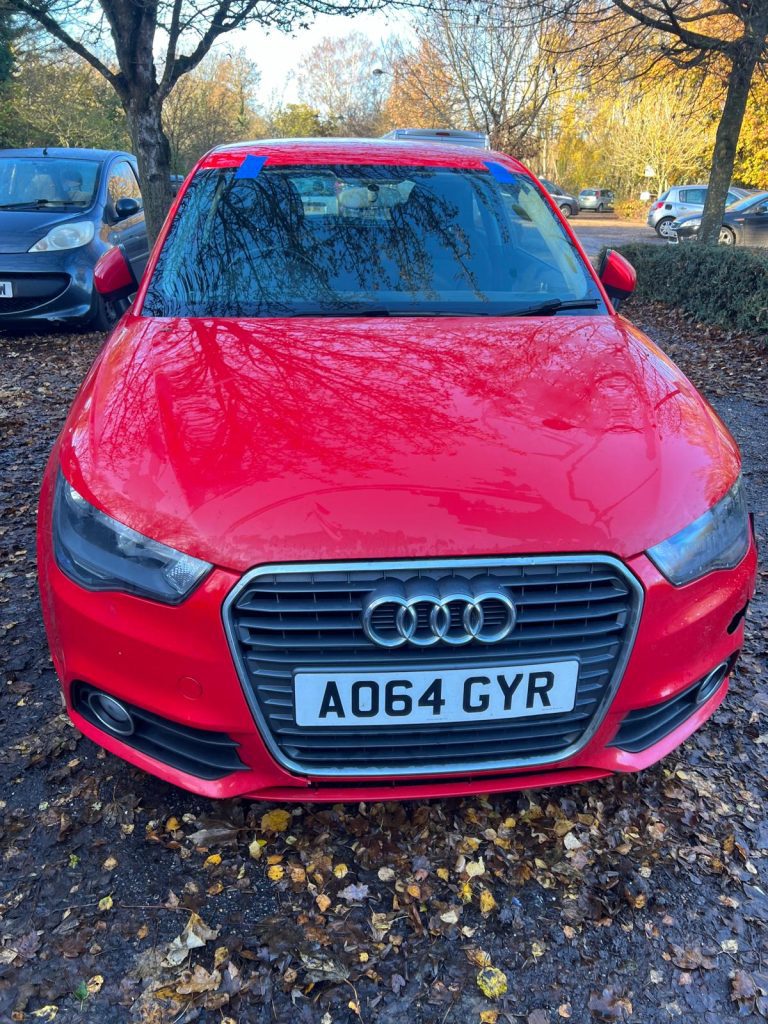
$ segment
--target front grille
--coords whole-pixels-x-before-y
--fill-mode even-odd
[[[1,272],[0,279],[12,282],[13,297],[7,298],[0,298],[0,314],[10,314],[27,311],[51,301],[61,295],[70,283],[70,278],[65,274],[48,273],[31,275]]]
[[[292,770],[320,775],[423,774],[451,771],[488,770],[549,762],[571,755],[597,727],[615,692],[634,639],[641,603],[641,587],[619,562],[604,555],[401,563],[326,563],[310,566],[262,567],[247,574],[225,602],[225,623],[245,691],[264,738],[277,760]],[[469,675],[477,670],[578,657],[580,664],[574,709],[566,713],[465,723],[396,726],[302,727],[296,725],[293,689],[293,671],[391,671],[467,669]],[[364,599],[385,580],[443,580],[454,575],[461,582],[480,576],[506,588],[517,608],[517,623],[507,638],[492,645],[473,640],[459,647],[440,642],[428,647],[383,648],[373,643],[362,629]]]

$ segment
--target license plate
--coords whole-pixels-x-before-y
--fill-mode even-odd
[[[13,291],[12,282],[8,281],[0,281],[0,298],[13,298]]]
[[[579,661],[571,661],[476,669],[385,672],[296,672],[294,678],[296,722],[298,726],[387,726],[495,720],[564,713],[574,709]]]

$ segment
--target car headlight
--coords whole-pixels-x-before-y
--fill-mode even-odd
[[[734,568],[744,556],[749,546],[750,538],[750,529],[742,481],[740,476],[733,487],[716,505],[678,533],[648,550],[647,554],[662,573],[675,585],[681,585],[701,577],[714,570]]]
[[[701,218],[691,218],[685,220],[682,224],[678,223],[678,227],[684,227],[694,229],[698,229],[701,224]]]
[[[29,252],[59,251],[81,247],[90,243],[94,236],[95,231],[93,223],[89,221],[64,223],[54,226],[45,236],[30,247]]]
[[[113,519],[90,504],[59,474],[56,485],[53,512],[53,538],[55,558],[60,569],[74,582],[89,590],[117,590],[169,604],[179,604],[212,568],[211,564],[185,554],[145,536]]]

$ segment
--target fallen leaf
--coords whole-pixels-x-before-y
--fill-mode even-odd
[[[395,872],[392,868],[388,867],[383,867],[379,869],[377,874],[379,879],[384,882],[388,882],[392,881],[395,877]]]
[[[348,866],[344,863],[340,863],[334,866],[333,871],[334,876],[339,879],[343,879],[348,873]]]
[[[632,1013],[632,1005],[629,1000],[620,996],[610,988],[604,988],[600,994],[594,992],[589,996],[588,1007],[593,1015],[602,1021],[621,1021],[628,1020]]]
[[[282,879],[285,872],[283,867],[277,863],[268,867],[267,874],[268,878],[273,881],[278,881]]]
[[[32,1012],[32,1016],[47,1021],[53,1021],[57,1015],[58,1009],[57,1005],[48,1004]]]
[[[341,961],[334,957],[325,957],[300,953],[300,959],[309,980],[316,982],[330,981],[335,982],[345,982],[349,976],[349,972],[347,968]]]
[[[261,830],[264,832],[270,832],[281,833],[286,831],[290,824],[291,816],[288,811],[281,809],[275,809],[264,814],[261,819]]]
[[[497,903],[493,895],[487,890],[483,890],[480,895],[480,905],[481,913],[488,914],[497,908]]]
[[[321,912],[325,913],[330,906],[332,901],[326,894],[321,893],[316,896],[315,901]]]
[[[222,859],[221,855],[217,854],[212,854],[207,857],[203,863],[204,868],[208,868],[217,866],[221,863]]]
[[[104,983],[104,978],[100,975],[95,975],[85,984],[89,995],[96,995],[101,989]]]
[[[361,902],[368,898],[369,888],[367,884],[356,884],[352,883],[338,893],[339,897],[349,903],[356,902]]]
[[[177,967],[186,960],[191,949],[203,947],[208,942],[218,937],[219,929],[212,929],[208,927],[198,914],[193,912],[190,917],[182,933],[169,944],[166,954],[162,962],[163,966],[172,967]]]
[[[480,970],[476,978],[476,982],[482,993],[489,999],[496,999],[506,993],[508,986],[507,977],[504,972],[497,968],[493,967],[487,967]]]
[[[470,878],[479,876],[485,873],[485,866],[483,858],[479,858],[475,861],[468,861],[465,866],[464,870]]]
[[[110,910],[113,906],[113,900],[111,894],[101,898],[98,903],[98,910],[104,912]]]
[[[200,964],[196,964],[192,971],[184,971],[175,986],[177,994],[184,995],[213,991],[217,990],[221,982],[221,973],[215,969],[210,973]]]
[[[550,1016],[548,1011],[538,1007],[529,1014],[526,1020],[526,1024],[550,1024]]]

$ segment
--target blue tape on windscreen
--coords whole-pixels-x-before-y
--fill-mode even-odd
[[[502,182],[512,182],[516,180],[514,174],[502,165],[492,161],[484,161],[485,165],[497,181]]]
[[[257,178],[267,160],[267,156],[257,156],[249,153],[245,158],[237,170],[235,175],[235,179],[250,178]]]

